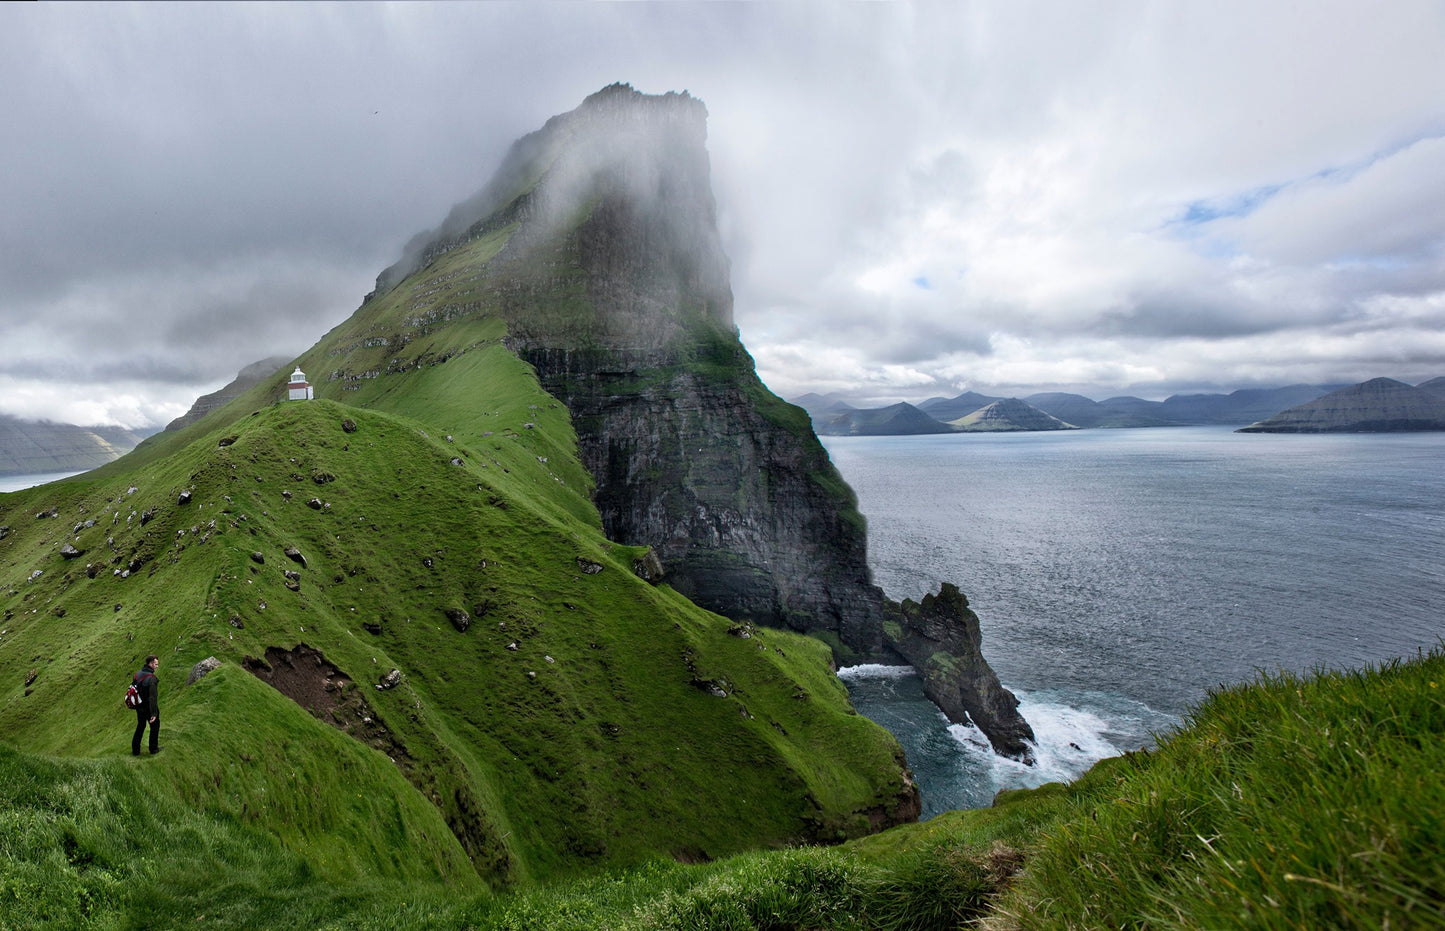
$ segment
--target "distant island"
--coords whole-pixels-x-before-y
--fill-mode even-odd
[[[1126,395],[1098,401],[1077,394],[1057,392],[1036,393],[1021,399],[990,396],[970,391],[951,398],[935,397],[914,405],[904,401],[884,408],[858,409],[835,395],[806,394],[791,401],[809,414],[818,435],[845,436],[915,435],[964,432],[1008,432],[1108,428],[1210,425],[1241,425],[1239,432],[1380,432],[1445,430],[1445,377],[1435,377],[1416,386],[1380,377],[1357,385],[1294,385],[1272,389],[1242,389],[1226,394],[1185,394],[1154,402]]]
[[[1286,410],[1236,431],[1244,433],[1278,433],[1397,432],[1445,430],[1445,377],[1436,377],[1415,387],[1393,379],[1382,377],[1344,388]]]

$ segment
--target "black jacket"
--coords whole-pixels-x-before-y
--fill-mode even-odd
[[[132,680],[141,694],[141,704],[137,711],[146,718],[158,716],[158,680],[153,671],[147,666],[136,672]]]

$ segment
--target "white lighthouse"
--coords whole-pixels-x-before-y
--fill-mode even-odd
[[[289,400],[295,401],[300,400],[311,400],[313,396],[313,388],[307,381],[305,375],[298,366],[292,374],[288,385],[289,393]]]

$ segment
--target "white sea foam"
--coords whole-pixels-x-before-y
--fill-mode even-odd
[[[1120,696],[1086,695],[1067,695],[1057,692],[1030,693],[1014,690],[1020,701],[1020,710],[1035,732],[1035,763],[1031,766],[994,754],[985,735],[975,725],[948,725],[949,733],[965,753],[987,767],[995,789],[1034,787],[1050,782],[1075,780],[1097,762],[1152,743],[1150,734],[1172,726],[1174,719]]]
[[[879,678],[900,678],[916,674],[916,670],[912,666],[891,664],[878,664],[874,663],[843,667],[838,670],[837,674],[840,679]]]

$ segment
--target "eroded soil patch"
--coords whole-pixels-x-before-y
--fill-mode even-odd
[[[412,761],[405,747],[377,716],[365,700],[366,690],[352,681],[319,651],[303,643],[290,650],[274,647],[267,648],[264,658],[246,657],[242,664],[247,670],[285,695],[320,720],[387,755],[405,772],[409,772]]]

